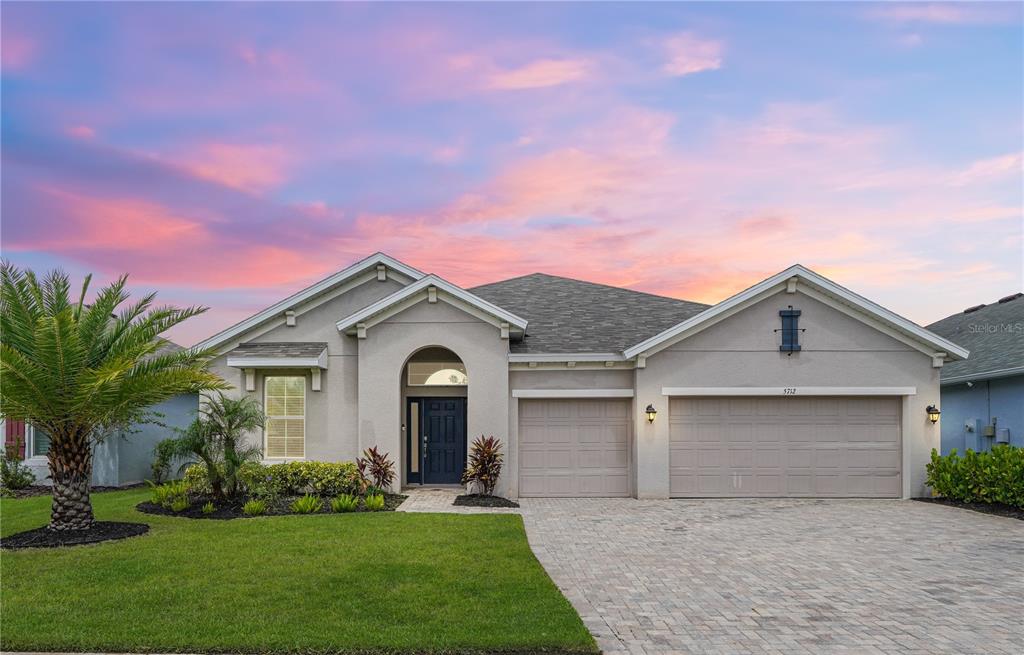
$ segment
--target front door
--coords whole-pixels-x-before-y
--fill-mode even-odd
[[[420,415],[418,419],[409,423],[418,427],[418,434],[410,433],[410,438],[417,438],[421,448],[412,447],[406,452],[413,453],[419,449],[419,469],[421,476],[409,475],[410,483],[418,476],[423,484],[460,484],[466,458],[466,398],[419,398],[410,400],[410,411],[418,410]]]

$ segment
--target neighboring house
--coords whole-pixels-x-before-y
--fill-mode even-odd
[[[978,305],[929,325],[928,329],[969,349],[970,357],[966,360],[952,363],[943,368],[941,380],[942,416],[942,453],[947,454],[955,447],[961,454],[967,449],[983,451],[1000,442],[1024,447],[1024,294],[1018,293],[1003,298],[991,305]]]
[[[152,411],[163,415],[158,419],[165,425],[149,424],[136,425],[131,432],[112,435],[94,446],[92,485],[97,486],[121,486],[141,482],[152,477],[151,467],[154,457],[154,447],[160,440],[173,436],[172,427],[184,427],[194,418],[198,408],[198,394],[182,394],[152,407]],[[3,421],[4,449],[19,445],[19,455],[36,476],[36,485],[50,485],[47,455],[50,440],[45,433],[22,421]],[[168,341],[156,352],[164,353],[182,349],[180,345]]]
[[[967,358],[968,351],[800,266],[793,266],[714,306],[710,306],[538,273],[466,290],[378,253],[291,296],[197,345],[219,351],[212,368],[242,392],[262,399],[270,419],[260,439],[266,460],[353,460],[367,447],[376,446],[396,460],[400,484],[458,484],[472,438],[492,434],[503,441],[507,458],[497,492],[510,497],[531,496],[847,496],[910,497],[925,494],[925,462],[939,442],[939,427],[931,422],[925,408],[939,403],[939,375],[945,363]]]

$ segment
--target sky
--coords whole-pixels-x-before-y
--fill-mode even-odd
[[[28,3],[3,2],[0,33],[0,253],[13,264],[42,271],[58,267],[101,284],[128,272],[133,292],[158,291],[160,302],[212,308],[169,334],[187,346],[378,250],[465,287],[539,271],[713,304],[797,262],[921,324],[1022,289],[1024,273],[1022,143],[1024,139],[1024,51],[1021,3],[622,4]]]

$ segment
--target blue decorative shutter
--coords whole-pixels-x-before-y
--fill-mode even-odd
[[[801,311],[790,308],[779,311],[782,323],[781,330],[781,340],[780,351],[785,352],[792,352],[800,350],[798,321]]]

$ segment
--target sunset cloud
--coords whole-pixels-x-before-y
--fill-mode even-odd
[[[664,45],[666,60],[662,67],[663,72],[673,76],[684,76],[704,71],[715,70],[721,68],[724,46],[720,41],[701,38],[691,33],[681,33],[673,36],[665,40]]]
[[[591,65],[589,61],[578,59],[540,59],[520,67],[496,72],[487,79],[486,86],[491,89],[498,90],[517,90],[543,88],[557,86],[581,80],[589,74]]]

